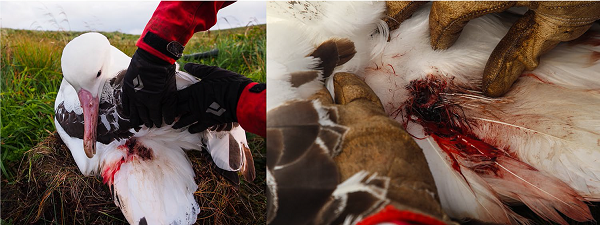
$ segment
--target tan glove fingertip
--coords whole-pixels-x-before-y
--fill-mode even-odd
[[[441,49],[446,49],[453,45],[459,37],[464,26],[471,20],[490,13],[501,12],[517,4],[517,2],[508,2],[504,1],[498,2],[481,1],[473,2],[453,2],[437,1],[432,4],[429,20],[431,40],[430,38],[432,48],[436,50]]]
[[[397,29],[403,21],[407,19],[421,6],[427,3],[426,1],[386,1],[386,15],[387,17],[383,19],[387,24],[391,31],[392,30]]]
[[[379,99],[372,89],[363,81],[355,75],[350,73],[335,73],[334,76],[334,84],[335,102],[338,104],[345,105],[353,101],[360,99],[365,99],[375,104],[379,107],[383,109],[383,107]]]
[[[569,41],[577,38],[590,28],[594,20],[600,18],[600,3],[590,5],[577,2],[572,3],[560,2],[542,2],[535,6],[542,9],[530,10],[521,18],[513,24],[507,34],[499,43],[493,51],[486,65],[483,75],[483,85],[482,90],[485,95],[492,97],[498,97],[503,95],[508,92],[513,84],[525,70],[533,70],[538,66],[540,56],[552,49],[562,41]],[[589,19],[585,20],[578,19],[572,14],[579,14],[580,17]],[[583,6],[590,7],[589,11],[582,11]],[[573,9],[573,13],[569,13],[565,9]],[[555,5],[556,4],[567,4],[561,7]],[[554,9],[557,11],[551,11],[548,9]]]

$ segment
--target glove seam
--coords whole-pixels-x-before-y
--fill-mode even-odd
[[[445,32],[450,29],[457,21],[461,21],[465,18],[475,15],[479,15],[478,17],[491,11],[494,11],[500,8],[506,7],[506,6],[514,3],[504,3],[500,5],[489,9],[475,11],[468,14],[463,15],[457,18],[452,20],[442,31],[441,33],[443,34],[447,33]],[[443,35],[439,35],[436,39],[435,42],[437,46],[437,44]]]
[[[592,23],[600,17],[596,17],[574,18],[567,18],[559,17],[555,15],[544,13],[537,11],[535,11],[537,15],[539,15],[541,19],[543,19],[548,22],[560,26],[568,27],[575,26],[580,26],[587,25]]]
[[[598,3],[596,2],[589,2],[589,3],[578,5],[560,6],[550,6],[542,5],[544,8],[552,10],[559,9],[578,8],[581,8],[590,6]]]

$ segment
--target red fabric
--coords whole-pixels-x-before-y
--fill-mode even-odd
[[[136,45],[140,48],[172,64],[176,61],[151,47],[142,40],[149,30],[167,41],[176,41],[185,46],[195,32],[208,30],[215,24],[217,19],[216,15],[219,10],[231,4],[233,2],[225,2],[219,1],[215,2],[169,1],[164,1],[159,4],[150,20],[147,24],[141,36]]]
[[[159,4],[152,17],[146,26],[141,36],[136,45],[140,48],[172,64],[176,62],[174,59],[153,48],[142,40],[149,31],[156,34],[167,41],[176,41],[185,46],[194,33],[207,30],[215,24],[217,19],[216,15],[219,10],[233,3],[220,1],[213,2],[169,1],[164,1]],[[236,110],[239,124],[248,131],[266,137],[266,90],[259,93],[255,93],[249,92],[249,89],[258,83],[251,83],[245,88],[240,97]]]
[[[245,87],[238,101],[236,113],[239,125],[247,131],[261,136],[266,138],[266,89],[259,93],[250,92],[249,89],[259,83],[253,82]]]
[[[391,205],[387,205],[384,209],[377,213],[366,218],[358,223],[356,225],[374,225],[385,222],[401,225],[446,225],[443,222],[432,217],[426,215],[420,214],[413,212],[404,210],[400,211]]]

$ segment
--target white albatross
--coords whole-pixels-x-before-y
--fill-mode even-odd
[[[356,56],[335,71],[354,73],[363,78],[379,97],[389,116],[404,124],[423,150],[436,183],[441,204],[447,214],[457,220],[472,220],[503,224],[532,222],[513,211],[510,206],[524,204],[545,220],[565,224],[565,216],[577,221],[593,221],[587,202],[600,201],[600,88],[600,28],[596,25],[580,43],[563,43],[543,57],[538,68],[523,74],[506,96],[494,99],[483,96],[480,90],[482,73],[487,60],[493,49],[506,33],[514,17],[503,14],[487,15],[469,22],[454,45],[447,50],[435,51],[430,48],[428,18],[430,5],[425,7],[401,24],[399,28],[388,33],[381,25],[385,5],[377,2],[313,2],[296,1],[287,3],[278,2],[268,5],[274,25],[269,27],[269,34],[279,38],[270,38],[268,49],[268,83],[277,96],[269,96],[267,108],[271,110],[290,101],[306,100],[318,90],[311,82],[296,88],[290,84],[292,72],[307,70],[315,65],[314,59],[307,56],[314,47],[330,38],[349,38],[356,46]]]
[[[236,123],[228,124],[196,134],[191,134],[185,129],[172,129],[170,125],[163,124],[160,129],[143,127],[137,131],[129,127],[129,121],[123,117],[120,98],[123,77],[130,61],[129,57],[110,44],[106,37],[98,33],[85,33],[69,42],[64,48],[61,63],[64,78],[62,82],[55,101],[55,125],[58,133],[71,152],[80,171],[86,176],[101,175],[104,182],[113,189],[115,204],[119,206],[130,224],[193,224],[200,210],[193,194],[197,189],[191,164],[184,151],[206,149],[211,155],[216,165],[226,171],[241,171],[247,180],[254,179],[254,167],[252,157],[248,147],[244,130]],[[177,70],[176,79],[178,89],[184,88],[198,81],[195,77]]]

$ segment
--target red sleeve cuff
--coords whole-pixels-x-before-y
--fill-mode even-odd
[[[177,61],[176,60],[164,54],[152,47],[140,40],[137,43],[138,48],[142,49],[155,56],[169,63],[169,64],[173,64]]]
[[[236,112],[237,119],[239,124],[247,131],[261,136],[266,138],[266,90],[262,90],[261,92],[257,93],[250,91],[250,89],[259,83],[253,82],[245,87],[240,96],[237,107]]]
[[[184,47],[195,32],[207,30],[215,24],[217,19],[217,12],[222,8],[227,6],[232,3],[219,1],[215,2],[189,1],[164,1],[159,4],[136,44],[140,48],[172,64],[177,60],[164,53],[166,46],[157,46],[153,43],[145,43],[144,38],[149,31],[168,42],[176,41]]]
[[[357,223],[357,225],[374,225],[382,223],[403,225],[407,224],[414,225],[445,225],[445,223],[433,217],[405,210],[398,210],[391,205],[387,205],[384,209],[377,213],[372,215]]]

